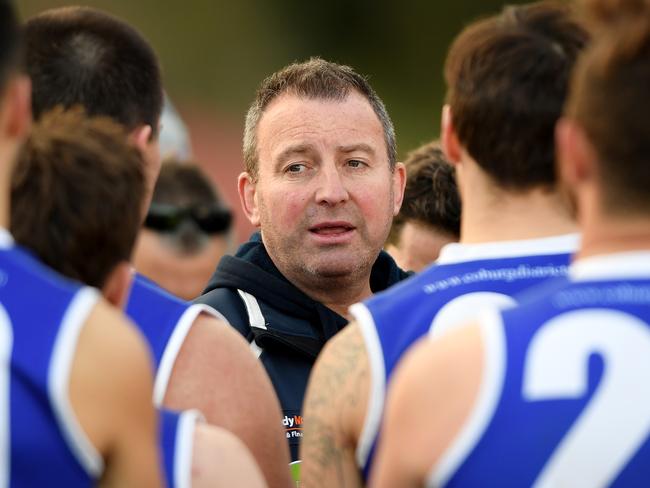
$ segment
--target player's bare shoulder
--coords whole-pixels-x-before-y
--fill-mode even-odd
[[[100,298],[90,312],[79,334],[70,375],[70,397],[74,411],[90,440],[100,452],[105,453],[111,450],[120,429],[118,424],[123,420],[130,424],[140,412],[130,412],[125,403],[130,402],[132,409],[144,409],[144,417],[154,419],[151,397],[153,385],[152,372],[152,362],[149,351],[137,330],[122,313],[110,305],[104,300]]]
[[[388,393],[383,439],[379,444],[378,459],[374,466],[372,479],[380,486],[389,486],[393,483],[407,479],[416,480],[415,485],[423,483],[430,471],[441,459],[460,434],[472,412],[481,388],[484,363],[484,341],[482,327],[475,322],[452,329],[434,338],[425,337],[408,352],[398,367]]]
[[[205,416],[209,423],[229,430],[242,440],[258,462],[270,486],[287,486],[290,482],[288,466],[289,452],[282,432],[280,407],[272,385],[261,364],[252,352],[249,345],[240,334],[225,321],[207,313],[202,313],[197,316],[184,341],[175,363],[164,402],[165,407],[176,409],[198,408]]]

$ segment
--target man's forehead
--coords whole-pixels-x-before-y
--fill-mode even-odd
[[[308,155],[319,151],[319,145],[318,145],[307,140],[303,141],[288,141],[274,152],[273,157],[280,160],[293,156],[300,155]],[[377,153],[376,149],[370,144],[363,142],[351,142],[353,143],[338,144],[332,145],[331,149],[337,153],[343,154],[364,153],[373,156]]]
[[[311,136],[320,136],[332,134],[337,145],[346,146],[360,145],[365,142],[368,146],[367,137],[374,135],[383,139],[383,126],[367,99],[358,93],[351,93],[345,98],[340,100],[334,99],[313,99],[291,94],[283,94],[275,100],[267,107],[258,124],[257,133],[258,144],[264,145],[266,143],[304,145]],[[356,133],[359,134],[359,140],[340,141],[335,139]]]

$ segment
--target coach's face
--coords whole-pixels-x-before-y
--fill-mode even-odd
[[[262,238],[270,256],[283,274],[292,281],[309,281],[358,275],[362,277],[368,273],[386,239],[394,215],[400,210],[405,181],[405,170],[400,162],[391,172],[382,125],[368,101],[358,93],[352,92],[343,101],[311,99],[285,94],[270,103],[260,119],[257,130],[258,176],[254,180],[246,172],[240,176],[240,192],[245,209],[252,223],[261,228]]]

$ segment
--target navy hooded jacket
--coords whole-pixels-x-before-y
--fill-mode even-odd
[[[241,246],[235,256],[224,256],[203,293],[195,302],[208,304],[223,314],[228,320],[249,342],[258,355],[270,377],[280,402],[283,416],[282,420],[290,447],[293,462],[298,459],[298,448],[302,432],[302,404],[310,372],[316,359],[326,342],[347,324],[348,320],[308,296],[288,281],[275,266],[264,247],[259,233],[255,233],[249,241]],[[399,268],[388,254],[382,251],[372,268],[370,283],[372,292],[382,291],[411,275]]]

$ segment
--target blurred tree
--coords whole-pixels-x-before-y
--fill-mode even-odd
[[[439,108],[443,98],[442,63],[450,41],[463,25],[481,15],[498,10],[503,3],[497,0],[457,0],[444,3],[420,0],[392,1],[354,0],[331,0],[324,2],[306,2],[302,0],[240,0],[235,2],[222,0],[86,0],[85,4],[107,10],[133,23],[151,40],[161,57],[168,89],[180,103],[192,101],[211,106],[236,119],[239,125],[256,86],[264,76],[290,62],[316,55],[352,65],[359,71],[370,76],[374,86],[385,100],[397,126],[400,154],[436,135],[439,127]],[[59,0],[20,0],[19,6],[24,18],[44,9],[67,4]]]
[[[167,90],[190,127],[196,159],[214,180],[237,215],[235,220],[238,238],[244,240],[251,229],[239,208],[235,182],[242,165],[240,146],[244,115],[258,84],[265,76],[291,62],[317,55],[326,59],[348,64],[369,77],[373,86],[385,102],[396,128],[399,154],[403,156],[410,150],[439,135],[440,110],[444,95],[442,65],[449,43],[462,27],[479,16],[499,11],[503,3],[498,0],[454,0],[443,2],[420,0],[332,0],[317,2],[298,0],[84,0],[84,4],[112,13],[136,26],[151,42],[160,56]],[[70,4],[64,0],[15,0],[24,19],[46,9]],[[524,3],[517,0],[507,3]]]

